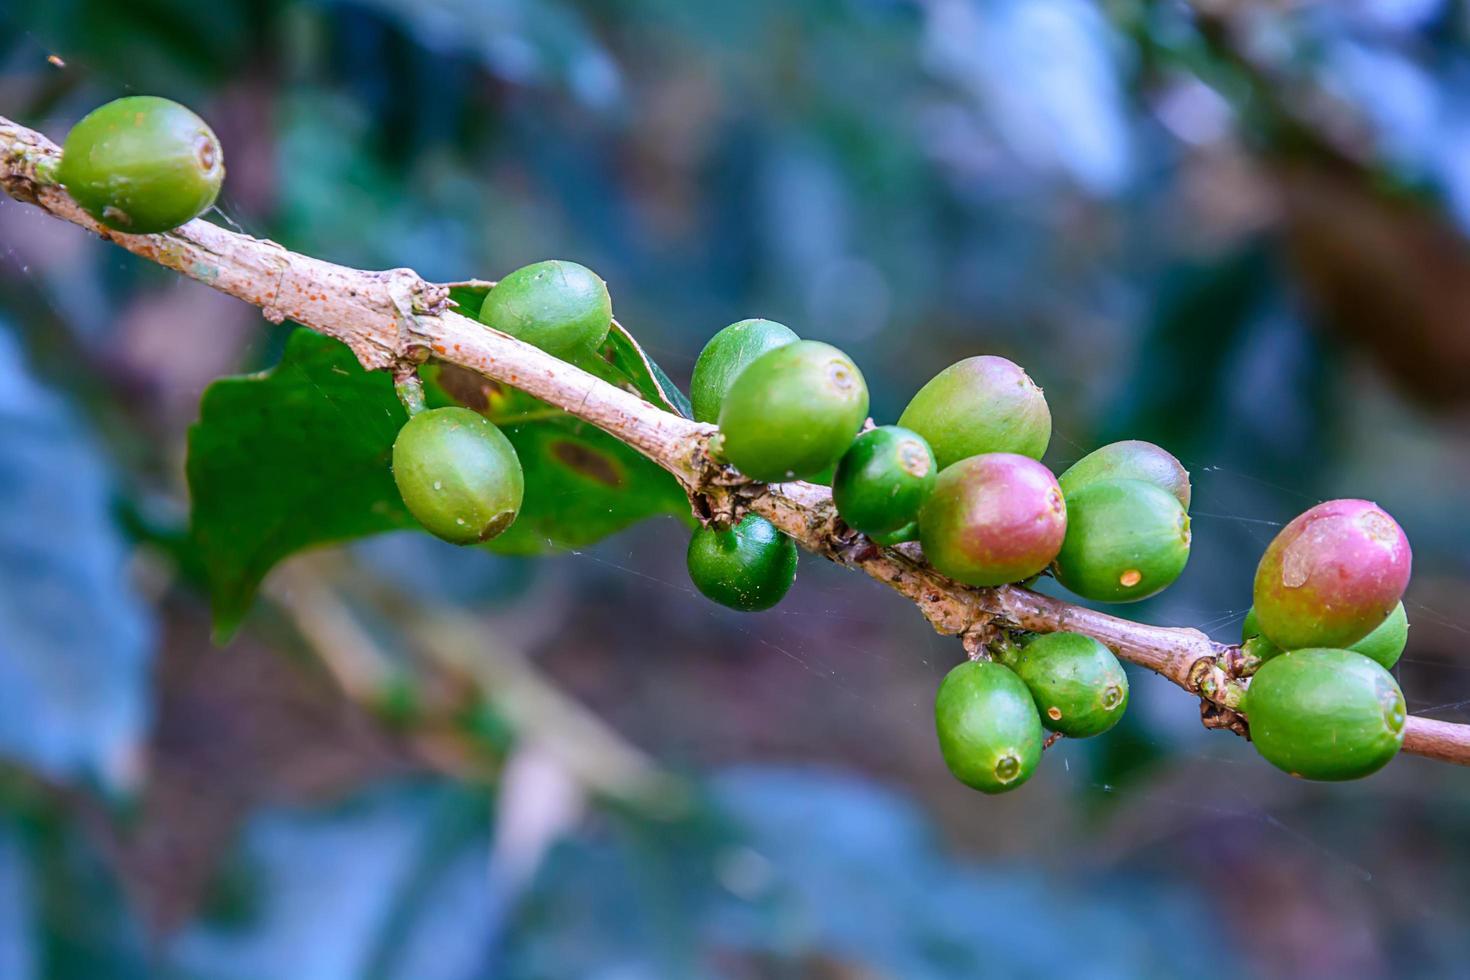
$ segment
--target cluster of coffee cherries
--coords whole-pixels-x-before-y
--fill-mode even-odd
[[[830,478],[835,507],[844,524],[884,547],[917,542],[930,565],[959,583],[995,587],[1050,574],[1071,591],[1098,602],[1131,602],[1156,594],[1177,579],[1189,558],[1189,474],[1169,452],[1147,442],[1127,441],[1103,446],[1057,477],[1040,462],[1051,438],[1051,415],[1042,391],[1019,366],[1000,356],[975,356],[953,364],[922,386],[894,424],[865,428],[869,397],[861,372],[845,354],[828,344],[801,340],[788,327],[766,320],[745,320],[723,329],[710,340],[695,365],[690,394],[697,418],[719,424],[714,450],[743,474],[762,481]],[[1022,785],[1037,767],[1047,730],[1079,739],[1103,733],[1119,721],[1128,702],[1128,679],[1113,652],[1089,635],[1058,633],[1006,639],[991,646],[988,658],[964,663],[944,678],[935,703],[936,724],[943,757],[958,779],[985,792],[1002,792]],[[764,518],[749,514],[735,527],[697,530],[689,548],[689,574],[703,594],[739,610],[772,607],[791,586],[796,570],[796,548]]]
[[[1403,745],[1407,715],[1403,693],[1390,672],[1406,646],[1408,623],[1402,599],[1411,574],[1412,552],[1403,530],[1386,511],[1367,500],[1343,499],[1317,504],[1288,523],[1268,546],[1258,566],[1253,589],[1254,604],[1244,624],[1242,649],[1257,666],[1240,707],[1247,717],[1252,741],[1261,755],[1282,770],[1311,780],[1346,780],[1370,775],[1390,761]]]
[[[524,486],[522,467],[510,441],[492,422],[468,408],[446,407],[416,411],[401,430],[393,445],[392,466],[396,484],[407,509],[426,529],[442,539],[461,545],[491,540],[511,526],[521,508]],[[575,262],[551,260],[524,266],[504,277],[487,294],[478,315],[482,323],[534,345],[562,359],[572,360],[597,352],[609,334],[612,318],[611,300],[605,282],[591,270]]]
[[[980,587],[1030,582],[1044,573],[1084,599],[1125,603],[1155,595],[1178,579],[1190,555],[1189,473],[1172,454],[1151,443],[1133,440],[1103,445],[1056,477],[1038,461],[1048,448],[1052,421],[1043,393],[1019,366],[998,356],[974,356],[947,367],[916,393],[895,424],[864,428],[869,402],[862,376],[849,357],[827,344],[801,340],[788,328],[772,321],[747,319],[714,335],[696,362],[691,393],[697,419],[719,424],[714,450],[747,476],[764,481],[830,478],[835,509],[846,525],[884,547],[916,541],[929,564],[957,582]],[[1397,522],[1370,501],[1338,500],[1316,506],[1287,525],[1261,558],[1243,645],[1254,674],[1238,703],[1262,756],[1285,771],[1311,779],[1349,779],[1375,772],[1401,748],[1406,717],[1403,695],[1388,671],[1405,647],[1407,623],[1401,599],[1409,574],[1410,548]],[[946,676],[935,699],[936,728],[944,760],[958,779],[989,794],[1018,788],[1035,772],[1048,733],[1084,739],[1116,725],[1128,702],[1128,680],[1113,652],[1091,636],[1064,632],[1041,635],[1007,634]],[[791,541],[760,516],[749,515],[734,528],[697,530],[689,548],[690,577],[705,595],[739,610],[766,609],[779,601],[795,580],[796,553]]]

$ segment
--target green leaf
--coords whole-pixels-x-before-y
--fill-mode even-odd
[[[688,418],[693,418],[692,407],[687,397],[668,377],[621,324],[614,320],[608,338],[601,351],[601,356],[632,383],[636,391],[646,400],[667,410]]]
[[[688,500],[678,483],[663,469],[590,424],[565,415],[562,419],[509,427],[504,430],[522,460],[527,490],[522,511],[510,529],[485,546],[502,554],[532,554],[552,548],[582,548],[645,518],[668,513],[692,522]]]
[[[262,578],[278,561],[301,549],[415,525],[399,497],[390,471],[391,445],[406,416],[386,372],[365,372],[345,344],[300,328],[290,336],[281,362],[268,372],[216,381],[204,392],[199,420],[189,431],[187,474],[191,497],[191,535],[207,569],[217,638],[228,639],[248,609]]]
[[[406,417],[386,372],[365,372],[345,345],[301,328],[290,337],[281,364],[262,374],[218,380],[204,394],[200,420],[190,431],[188,473],[192,500],[191,535],[206,569],[219,639],[229,638],[248,609],[261,580],[276,562],[299,550],[416,525],[399,498],[390,470],[392,444]],[[666,513],[690,520],[687,499],[675,478],[615,438],[525,393],[448,364],[423,368],[429,405],[464,404],[501,425],[521,458],[526,485],[523,509],[512,529],[485,546],[501,554],[531,554],[553,548],[581,548],[643,519]]]
[[[599,377],[634,393],[663,409],[687,418],[693,418],[692,407],[684,394],[620,323],[614,320],[607,339],[596,354],[574,361],[577,365]],[[470,280],[446,285],[461,314],[476,319],[485,297],[494,284],[483,280]]]

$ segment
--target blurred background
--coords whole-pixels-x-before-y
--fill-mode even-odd
[[[685,524],[659,517],[581,551],[511,559],[398,533],[304,555],[278,567],[235,640],[217,648],[185,529],[184,438],[211,379],[273,365],[287,336],[250,307],[173,276],[7,198],[0,217],[0,977],[376,978],[1458,976],[1470,957],[1470,772],[1409,757],[1356,785],[1304,784],[1271,769],[1240,738],[1201,729],[1195,702],[1137,671],[1128,719],[1104,738],[1058,744],[1022,792],[988,799],[951,780],[933,743],[931,697],[962,651],[882,587],[804,556],[796,588],[776,611],[742,616],[700,598],[684,575]],[[59,139],[91,107],[127,93],[163,94],[192,106],[220,133],[230,173],[214,221],[350,266],[415,268],[430,279],[492,278],[542,257],[583,261],[609,280],[618,317],[681,384],[706,337],[732,320],[764,315],[851,352],[869,379],[877,421],[893,421],[915,388],[953,359],[987,351],[1015,358],[1046,390],[1057,424],[1048,461],[1056,470],[1112,438],[1151,438],[1180,455],[1195,476],[1194,560],[1176,587],[1123,613],[1237,641],[1256,559],[1279,525],[1321,498],[1368,496],[1397,516],[1416,548],[1409,649],[1396,672],[1415,712],[1470,719],[1470,12],[1446,0],[1261,3],[1040,0],[323,0],[0,0],[0,113]]]

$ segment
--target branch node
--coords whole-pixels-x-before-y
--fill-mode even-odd
[[[981,617],[961,634],[961,642],[970,661],[993,660],[991,646],[1003,636],[1004,632],[991,616],[986,615]]]
[[[1203,698],[1200,702],[1201,722],[1205,728],[1230,730],[1236,734],[1249,740],[1250,736],[1248,723],[1244,716],[1232,709]]]

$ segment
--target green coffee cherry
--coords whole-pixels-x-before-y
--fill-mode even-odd
[[[1348,649],[1371,659],[1386,669],[1391,669],[1399,660],[1406,646],[1409,626],[1404,605],[1401,600],[1386,619],[1362,639],[1352,644]]]
[[[1347,649],[1368,657],[1387,669],[1391,669],[1398,661],[1407,645],[1408,625],[1404,603],[1400,601],[1386,619],[1364,638],[1352,644]],[[1261,633],[1257,616],[1253,607],[1248,613],[1242,627],[1242,641],[1250,644],[1251,652],[1264,661],[1284,652]]]
[[[605,282],[585,266],[570,261],[548,260],[525,266],[507,275],[486,296],[479,313],[480,320],[488,326],[538,347],[555,356],[568,360],[593,353],[601,347],[611,327],[612,304]]]
[[[400,431],[393,445],[393,474],[400,493],[411,514],[431,533],[455,544],[470,544],[489,540],[506,530],[514,522],[522,501],[524,473],[510,441],[493,423],[467,408],[449,407],[420,412],[409,419]]]
[[[964,662],[949,672],[941,684],[935,700],[935,723],[941,754],[954,777],[967,785],[990,795],[1017,789],[1032,776],[1040,759],[1044,734],[1030,691],[1017,675],[1007,667],[992,661]]]
[[[925,441],[914,432],[895,426],[882,426],[860,434],[839,461],[832,485],[833,498],[839,514],[850,527],[871,535],[890,535],[915,522],[922,504],[932,490],[938,475],[938,467],[934,455]]]
[[[1380,665],[1362,655],[1347,650],[1307,648],[1276,657],[1262,666],[1251,679],[1244,701],[1251,737],[1259,753],[1275,766],[1290,774],[1313,780],[1346,780],[1364,777],[1385,766],[1402,747],[1407,715],[1403,694],[1392,676]]]
[[[1308,647],[1347,648],[1382,624],[1400,600],[1409,581],[1412,559],[1410,546],[1400,526],[1373,502],[1349,499],[1328,501],[1314,506],[1287,524],[1268,546],[1257,570],[1252,594],[1261,632],[1279,647],[1290,650]]]
[[[1043,570],[1057,554],[1067,533],[1068,515],[1060,489],[1049,470],[1031,458],[1010,453],[990,453],[964,459],[941,471],[933,490],[919,512],[920,539],[926,559],[936,569],[959,582],[987,587],[1021,581]]]
[[[144,234],[168,231],[193,219],[213,206],[224,178],[223,154],[218,139],[206,123],[190,110],[170,100],[151,96],[132,96],[114,100],[92,111],[75,125],[64,142],[57,178],[82,208],[105,226],[125,233]]]
[[[1084,486],[1067,499],[1068,528],[1053,569],[1059,582],[1078,595],[1098,601],[1131,602],[1154,595],[1173,583],[1182,572],[1190,555],[1190,518],[1173,495],[1150,483],[1134,480],[1104,480]]]
[[[1057,478],[1064,495],[1069,497],[1086,485],[1104,480],[1133,479],[1153,484],[1175,496],[1187,512],[1191,501],[1191,490],[1189,473],[1175,456],[1157,445],[1142,440],[1126,440],[1105,445],[1080,459]]]
[[[1250,653],[1262,661],[1270,660],[1284,652],[1261,633],[1254,606],[1248,612],[1242,625],[1242,645],[1248,647]]]
[[[813,341],[798,341],[765,352],[738,374],[725,397],[718,417],[725,457],[744,474],[759,481],[776,481],[808,478],[834,464],[851,443],[868,414],[868,391],[863,377],[849,357],[833,346]]]
[[[916,541],[920,540],[920,531],[918,522],[914,521],[890,533],[870,535],[871,539],[877,544],[883,547],[888,547],[905,542]]]
[[[1084,634],[1060,632],[1034,637],[1022,646],[1008,662],[1033,695],[1043,726],[1071,738],[1085,738],[1106,732],[1122,718],[1129,698],[1128,679],[1116,656],[1098,640]]]
[[[763,517],[750,513],[736,527],[723,529],[701,527],[694,532],[688,548],[687,561],[690,578],[701,593],[715,602],[742,611],[758,611],[772,608],[787,594],[795,579],[799,554],[794,542]]]
[[[785,325],[767,319],[747,319],[729,325],[717,332],[704,347],[694,365],[689,393],[695,419],[702,422],[717,422],[721,404],[736,376],[748,365],[767,351],[799,340],[798,336]]]
[[[897,423],[927,439],[942,469],[970,456],[999,452],[1014,453],[1040,460],[1046,450],[1051,432],[1051,415],[1042,391],[1019,366],[1003,357],[986,355],[968,358],[949,366],[924,385],[914,396]]]

